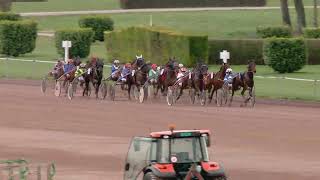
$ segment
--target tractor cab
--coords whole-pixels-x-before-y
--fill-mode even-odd
[[[151,133],[149,137],[134,137],[131,143],[126,162],[125,167],[124,180],[134,180],[138,179],[149,180],[149,179],[164,180],[174,179],[183,180],[193,179],[198,180],[204,179],[213,180],[217,179],[222,180],[226,179],[223,169],[218,163],[210,162],[207,147],[210,146],[210,130],[182,130],[176,131],[172,129],[170,131],[156,132]]]

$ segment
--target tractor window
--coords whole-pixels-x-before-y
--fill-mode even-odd
[[[207,161],[208,159],[207,150],[206,152],[207,147],[206,146],[205,139],[200,137],[189,137],[185,138],[162,139],[158,141],[158,154],[157,159],[159,163],[187,163],[194,162]]]
[[[200,140],[201,146],[203,157],[203,161],[204,161],[208,162],[209,160],[207,145],[207,137],[201,137]]]
[[[171,139],[171,160],[172,162],[176,161],[176,163],[184,163],[197,162],[202,161],[202,151],[199,138],[191,137],[189,138],[179,138]]]
[[[158,143],[158,156],[157,158],[159,163],[170,163],[169,154],[170,154],[169,147],[169,141],[170,143],[169,139],[161,139]]]

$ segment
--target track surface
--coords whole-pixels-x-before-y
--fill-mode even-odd
[[[8,81],[0,80],[0,159],[21,158],[32,160],[36,162],[55,161],[57,165],[57,180],[98,180],[102,179],[121,180],[123,167],[127,149],[132,136],[145,135],[150,131],[165,130],[169,123],[174,123],[181,129],[207,128],[213,131],[213,146],[210,150],[211,158],[223,164],[231,180],[295,180],[320,179],[320,130],[320,105],[316,104],[307,107],[294,105],[275,105],[258,104],[254,109],[237,107],[227,108],[217,108],[212,105],[205,107],[178,104],[173,107],[168,107],[163,101],[143,104],[128,101],[122,98],[115,102],[106,101],[98,101],[92,98],[84,98],[76,97],[72,102],[63,97],[57,98],[52,95],[42,95],[35,81]]]

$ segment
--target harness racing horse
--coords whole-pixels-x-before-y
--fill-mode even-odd
[[[166,95],[168,90],[168,87],[174,85],[177,79],[178,68],[178,64],[175,60],[170,58],[169,60],[163,69],[161,69],[161,72],[158,78],[158,85],[156,93],[157,95],[160,88],[163,95]]]
[[[200,101],[201,105],[205,105],[206,99],[205,90],[206,85],[205,84],[205,77],[207,76],[208,70],[208,66],[200,62],[199,64],[198,62],[192,73],[191,79],[192,85],[192,86],[195,90],[194,94],[200,97]]]
[[[85,87],[83,91],[83,96],[85,95],[89,96],[90,86],[90,82],[92,83],[95,90],[96,99],[97,97],[98,99],[98,94],[102,79],[103,79],[103,72],[104,64],[102,60],[98,59],[93,59],[95,60],[91,60],[88,64],[87,62],[86,68],[87,74],[86,72],[83,76],[85,81]]]
[[[220,69],[215,75],[213,79],[213,89],[209,98],[209,102],[211,102],[213,97],[213,94],[223,87],[225,75],[226,75],[226,71],[229,67],[229,64],[225,63],[223,63],[221,67],[220,68]],[[216,98],[215,100],[218,106],[220,106],[219,102],[217,100],[217,92],[216,94]]]
[[[144,59],[141,57],[136,56],[137,58],[131,64],[133,77],[133,85],[135,85],[135,87],[140,93],[139,99],[140,103],[142,103],[147,94],[144,92],[146,92],[145,85],[148,80],[148,73],[150,70],[151,69],[150,64],[146,64]],[[141,89],[142,88],[144,89]],[[130,94],[130,91],[129,92]]]
[[[233,100],[234,92],[238,90],[242,87],[242,91],[241,94],[244,99],[244,103],[246,106],[250,99],[254,99],[255,98],[253,93],[254,89],[254,75],[256,72],[256,65],[254,61],[249,61],[248,64],[247,69],[248,70],[242,73],[238,73],[238,75],[233,78],[232,87],[232,94],[230,98],[229,106],[231,106]],[[245,98],[244,94],[246,90],[249,90],[249,97],[247,98]],[[252,105],[253,107],[254,105],[254,101]],[[242,107],[243,105],[243,104],[241,105]]]
[[[63,68],[64,62],[62,60],[58,60],[54,67],[48,74],[48,75],[53,77],[54,79],[55,80],[56,80],[64,74],[64,72]]]

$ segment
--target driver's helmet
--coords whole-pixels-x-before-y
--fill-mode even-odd
[[[231,72],[232,74],[232,69],[230,68],[229,67],[226,71],[226,73],[230,74]]]
[[[131,64],[130,63],[126,63],[125,66],[125,68],[130,68],[131,66]]]
[[[116,59],[116,61],[115,59],[113,63],[115,64],[119,64],[120,62],[120,61]]]
[[[68,62],[70,64],[74,62],[74,60],[72,59],[68,59],[67,63]]]
[[[179,64],[178,66],[180,69],[184,67],[184,65],[183,64]]]
[[[85,63],[81,63],[80,66],[80,68],[85,68],[86,64]]]
[[[156,64],[152,64],[151,67],[154,71],[155,70],[157,69],[157,65]]]
[[[92,62],[96,62],[98,58],[96,56],[92,56],[91,59]]]

